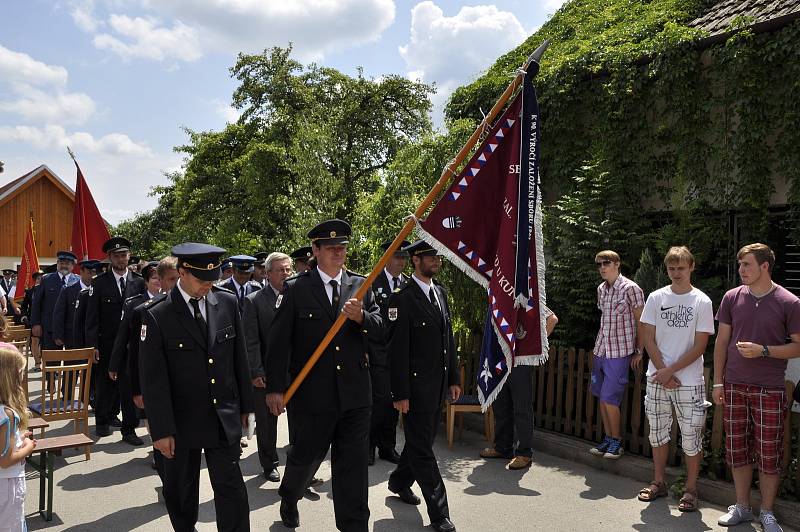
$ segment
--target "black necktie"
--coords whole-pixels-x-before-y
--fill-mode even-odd
[[[61,278],[62,282],[62,287],[66,287],[66,276],[62,276]]]
[[[243,305],[243,300],[245,296],[245,290],[244,285],[240,286],[240,290],[238,300],[240,309]]]
[[[399,278],[397,277],[393,277],[393,290],[397,290],[399,287]]]
[[[199,305],[199,299],[194,298],[190,298],[190,303],[193,308],[194,317],[200,331],[203,337],[205,338],[207,334],[207,324],[201,313]]]
[[[434,293],[435,288],[432,285],[429,290],[429,296],[431,303],[437,311],[441,317],[442,314],[441,309],[435,296]]]
[[[125,293],[125,281],[124,277],[120,277],[119,282],[120,292],[123,297],[124,297]]]
[[[339,299],[338,282],[334,279],[328,281],[332,288],[332,293],[331,304],[334,312],[338,312]]]

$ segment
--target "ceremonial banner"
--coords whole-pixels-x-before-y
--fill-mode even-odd
[[[533,61],[529,67],[522,90],[489,132],[482,144],[426,219],[418,224],[419,233],[453,263],[487,290],[489,306],[478,374],[479,397],[484,411],[493,402],[503,385],[514,362],[537,366],[546,361],[548,347],[543,307],[545,298],[541,203],[539,195],[539,110],[532,82],[539,65]]]
[[[88,187],[77,161],[75,161],[77,172],[73,218],[71,250],[78,258],[78,260],[97,259],[103,258],[105,254],[102,249],[103,244],[110,238],[110,234]]]
[[[34,286],[32,275],[39,270],[39,265],[35,242],[33,224],[33,219],[30,218],[21,261],[17,277],[17,281],[14,292],[14,301],[23,300],[25,295],[25,290]]]

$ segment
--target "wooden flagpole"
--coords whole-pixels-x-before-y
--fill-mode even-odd
[[[405,223],[401,230],[376,264],[366,280],[353,297],[357,299],[362,299],[373,282],[384,268],[389,259],[400,246],[403,240],[410,234],[414,227],[416,219],[421,218],[448,183],[451,177],[457,175],[456,170],[472,150],[479,140],[486,126],[490,126],[494,119],[504,108],[506,104],[522,83],[527,70],[531,63],[539,61],[549,45],[549,41],[545,40],[528,58],[523,66],[473,133],[455,157],[445,168],[436,183],[419,205],[412,216]],[[287,390],[284,395],[284,404],[288,403],[296,391],[345,322],[347,318],[341,312],[332,326]]]

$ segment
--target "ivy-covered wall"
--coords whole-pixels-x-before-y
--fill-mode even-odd
[[[769,33],[752,33],[746,19],[735,20],[733,36],[711,47],[699,46],[703,33],[686,25],[709,6],[702,0],[662,1],[572,0],[522,46],[499,59],[482,78],[456,91],[447,105],[447,118],[481,118],[481,109],[488,109],[522,62],[544,39],[552,40],[536,82],[542,111],[542,185],[547,199],[545,236],[548,258],[548,300],[561,319],[555,342],[591,348],[598,315],[594,302],[598,277],[592,261],[597,250],[612,247],[624,257],[627,275],[635,275],[645,250],[656,267],[669,245],[688,245],[699,260],[694,282],[717,302],[735,280],[731,268],[738,242],[764,241],[780,249],[784,236],[769,230],[769,206],[777,184],[788,191],[788,203],[794,206],[800,193],[800,100],[800,22]]]

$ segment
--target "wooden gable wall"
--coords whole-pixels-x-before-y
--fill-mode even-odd
[[[11,257],[18,257],[22,254],[27,231],[29,215],[33,213],[36,248],[39,257],[55,257],[57,250],[68,250],[71,244],[72,219],[74,199],[49,178],[46,169],[0,207],[0,223],[3,227],[0,231],[0,256]]]

